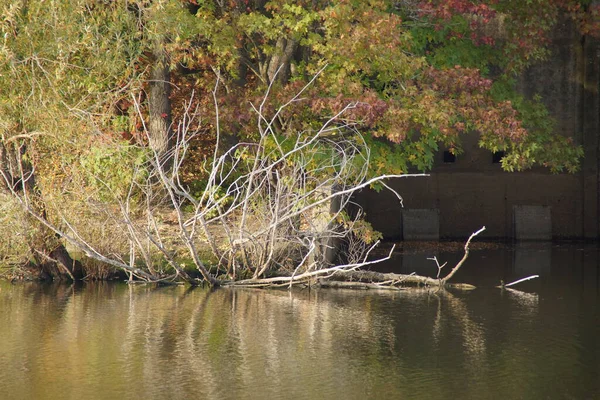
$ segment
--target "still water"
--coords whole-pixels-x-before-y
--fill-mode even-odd
[[[600,282],[599,253],[596,246],[537,244],[472,252],[463,270],[453,280],[476,284],[478,289],[468,292],[441,292],[422,290],[391,292],[333,290],[262,291],[258,290],[209,290],[180,287],[159,288],[109,283],[63,286],[0,282],[0,399],[600,399]],[[441,260],[453,262],[461,255],[438,252],[434,254],[408,254],[396,257],[383,267],[401,272],[435,273],[435,267],[425,257],[435,255]],[[515,287],[520,291],[502,291],[494,286],[503,278],[506,282],[536,273],[542,277]]]

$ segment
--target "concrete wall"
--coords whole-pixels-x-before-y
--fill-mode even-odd
[[[515,174],[505,173],[458,172],[442,173],[436,172],[429,177],[398,180],[390,184],[403,196],[405,208],[439,208],[439,235],[443,238],[465,238],[485,224],[486,230],[481,236],[497,238],[509,238],[514,236],[513,215],[513,206],[528,205],[551,206],[552,235],[557,238],[573,238],[583,236],[584,215],[580,177],[573,175],[552,175],[536,173]],[[388,239],[403,239],[402,210],[397,199],[390,193],[384,191],[377,193],[366,189],[357,196],[357,200],[363,207],[369,221]]]
[[[534,66],[524,73],[519,84],[521,92],[529,97],[540,94],[551,113],[557,120],[557,133],[571,137],[585,148],[585,156],[580,173],[554,175],[542,168],[519,173],[508,173],[501,170],[500,164],[492,164],[492,153],[478,148],[476,135],[467,136],[463,142],[465,151],[454,163],[444,164],[440,153],[430,177],[395,180],[389,183],[403,196],[405,208],[439,209],[439,235],[443,238],[464,238],[485,224],[487,230],[481,235],[490,238],[514,238],[514,206],[550,206],[552,237],[599,239],[599,163],[600,105],[598,96],[600,77],[600,45],[598,40],[580,36],[573,25],[566,20],[555,29],[552,45],[552,55],[547,61]],[[389,239],[403,239],[402,209],[391,193],[364,190],[356,196],[357,201],[362,205],[370,222]]]

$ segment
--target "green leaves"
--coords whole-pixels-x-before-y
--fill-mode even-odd
[[[66,141],[86,154],[86,169],[100,177],[102,168],[117,168],[109,159],[131,162],[128,155],[101,147],[103,135],[140,130],[141,121],[132,109],[113,113],[117,100],[140,94],[145,70],[154,61],[147,50],[162,42],[171,62],[175,124],[193,90],[202,121],[193,127],[201,133],[201,144],[189,151],[196,162],[211,152],[216,118],[212,94],[217,73],[221,83],[217,96],[222,134],[255,143],[260,136],[249,104],[259,105],[275,69],[282,65],[281,79],[272,89],[271,100],[263,106],[271,112],[290,99],[316,72],[328,66],[311,87],[271,125],[280,143],[266,143],[270,151],[288,146],[287,139],[299,132],[310,132],[351,104],[338,120],[363,135],[371,147],[371,174],[429,170],[440,145],[460,151],[461,135],[474,130],[480,134],[480,145],[491,150],[505,149],[504,169],[518,170],[541,164],[555,171],[575,171],[582,151],[570,142],[553,136],[553,124],[540,102],[527,102],[516,94],[511,76],[523,66],[545,55],[545,41],[536,41],[536,35],[547,32],[556,18],[557,4],[536,0],[533,7],[517,0],[503,2],[466,0],[405,2],[401,4],[385,0],[353,1],[305,1],[275,0],[267,2],[236,0],[231,2],[162,0],[121,3],[56,0],[52,8],[42,2],[19,3],[6,0],[0,3],[0,113],[6,122],[1,132],[6,138],[20,131],[44,131],[43,154],[55,154]],[[103,150],[96,154],[87,154],[89,143]],[[127,182],[126,176],[118,176],[117,182]],[[325,150],[314,157],[330,156]]]
[[[111,144],[108,143],[102,146],[94,146],[80,156],[80,164],[85,174],[85,178],[88,184],[96,189],[98,197],[105,201],[122,201],[128,196],[137,194],[137,183],[141,183],[147,176],[147,163],[150,153],[145,149],[125,143],[116,142]]]

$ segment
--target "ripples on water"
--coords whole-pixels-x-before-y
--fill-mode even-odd
[[[179,287],[157,288],[119,284],[87,284],[82,287],[0,283],[0,399],[318,399],[322,398],[359,399],[373,398],[392,399],[576,399],[600,399],[600,334],[598,249],[572,246],[539,245],[530,247],[474,252],[456,280],[474,283],[479,288],[467,293],[418,290],[394,293],[326,290],[308,291],[208,290]],[[418,262],[418,258],[395,258],[386,268],[407,272],[432,267]],[[535,273],[542,277],[503,292],[494,287],[502,278],[507,282]],[[453,262],[460,254],[438,254],[439,259]]]

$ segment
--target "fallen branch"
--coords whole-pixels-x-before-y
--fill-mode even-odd
[[[502,280],[500,286],[496,286],[499,288],[504,288],[512,286],[522,282],[537,278],[539,278],[539,275],[533,275],[531,276],[517,280],[508,284],[504,284],[504,283]]]
[[[486,229],[484,225],[482,228],[475,232],[471,234],[464,247],[465,253],[463,257],[456,265],[447,276],[442,279],[441,280],[441,286],[444,286],[449,279],[451,279],[460,268],[466,260],[468,258],[469,250],[469,245],[472,239]]]
[[[440,266],[437,258],[433,258],[438,266],[438,279],[417,275],[413,273],[409,274],[382,273],[371,271],[358,270],[359,268],[384,261],[390,258],[395,246],[393,246],[387,257],[377,260],[327,268],[311,271],[296,275],[296,271],[290,276],[275,277],[259,279],[252,279],[228,283],[227,286],[261,287],[272,286],[278,286],[286,284],[290,287],[295,284],[305,283],[311,279],[318,278],[320,287],[363,289],[383,289],[396,290],[400,284],[408,284],[450,288],[464,290],[476,289],[474,285],[462,283],[448,283],[449,279],[453,277],[468,258],[470,241],[476,236],[485,230],[485,226],[471,234],[464,247],[465,253],[463,257],[445,278],[439,280],[439,273],[445,264]],[[336,279],[331,279],[334,275]]]
[[[428,277],[417,275],[413,273],[408,275],[404,274],[388,273],[383,273],[372,271],[365,271],[359,270],[336,274],[337,279],[342,278],[347,281],[353,281],[366,282],[370,283],[391,281],[395,285],[418,285],[440,287],[442,285],[440,280]],[[469,290],[476,289],[474,285],[463,283],[445,283],[444,287],[463,290]]]
[[[326,280],[322,280],[316,285],[324,288],[340,288],[347,289],[370,290],[388,290],[395,291],[406,290],[406,288],[402,288],[394,286],[373,283],[353,281],[344,281]]]
[[[469,245],[472,239],[486,229],[485,226],[471,234],[464,247],[465,253],[463,257],[450,272],[445,278],[439,279],[440,272],[446,263],[440,265],[437,257],[429,258],[428,259],[435,261],[438,268],[438,273],[436,279],[428,277],[417,275],[413,273],[408,275],[389,273],[381,273],[370,271],[353,271],[345,272],[342,276],[346,279],[352,281],[357,281],[371,284],[374,282],[384,282],[393,287],[399,284],[411,284],[442,287],[446,287],[463,290],[471,290],[476,287],[470,284],[458,283],[451,284],[447,281],[452,278],[464,263],[468,257],[469,251]]]
[[[390,259],[395,248],[395,244],[386,257],[375,260],[352,264],[349,264],[325,268],[313,271],[308,271],[301,274],[289,276],[281,276],[268,278],[256,279],[256,278],[231,282],[225,283],[222,285],[233,286],[254,287],[258,286],[287,284],[291,287],[292,284],[304,283],[313,278],[321,277],[325,275],[329,275],[329,277],[340,274],[343,275],[348,272],[357,270],[359,268],[385,261]]]

